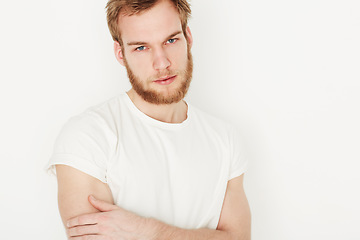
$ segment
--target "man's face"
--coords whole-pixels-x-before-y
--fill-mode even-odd
[[[190,50],[192,42],[191,34],[189,29],[187,30],[188,38],[186,39],[182,30],[179,14],[170,1],[161,1],[152,8],[138,15],[128,16],[121,16],[119,23],[123,45],[119,52],[120,58],[120,62],[126,67],[131,84],[136,93],[148,102],[156,104],[167,104],[179,102],[185,95],[189,87],[191,81],[193,65],[192,58]]]

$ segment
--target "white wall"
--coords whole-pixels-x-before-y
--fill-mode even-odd
[[[235,1],[193,0],[193,17],[190,24],[195,40],[193,51],[195,66],[194,80],[188,98],[193,104],[234,123],[243,132],[250,163],[245,182],[247,194],[251,205],[253,224],[253,240],[342,239],[351,240],[360,239],[359,220],[360,150],[360,4],[358,0],[248,1]],[[65,239],[57,209],[56,194],[56,180],[44,172],[43,168],[51,154],[54,141],[61,127],[68,118],[129,88],[125,72],[113,57],[111,39],[106,26],[104,8],[106,1],[85,0],[73,1],[36,0],[32,1],[18,0],[0,2],[0,104],[1,114],[0,137],[2,166],[0,170],[0,219],[1,239]]]

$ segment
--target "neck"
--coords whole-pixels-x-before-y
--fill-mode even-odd
[[[129,97],[136,107],[142,112],[152,118],[162,122],[171,123],[180,123],[186,120],[187,116],[187,104],[182,99],[179,103],[165,104],[153,104],[145,101],[136,93],[134,89],[130,89],[127,93]]]

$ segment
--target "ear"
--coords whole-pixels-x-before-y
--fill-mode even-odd
[[[114,42],[114,50],[115,56],[117,60],[120,64],[124,66],[125,65],[124,62],[124,58],[122,49],[119,42],[115,41]]]
[[[188,25],[186,29],[187,40],[190,47],[191,48],[193,44],[193,39],[192,34]]]

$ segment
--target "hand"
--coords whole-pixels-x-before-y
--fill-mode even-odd
[[[157,229],[154,223],[151,219],[141,217],[131,212],[125,210],[115,205],[96,199],[92,196],[89,196],[89,202],[101,212],[83,215],[70,219],[67,223],[67,232],[69,240],[117,240],[140,239],[144,239],[151,240],[156,238]]]

